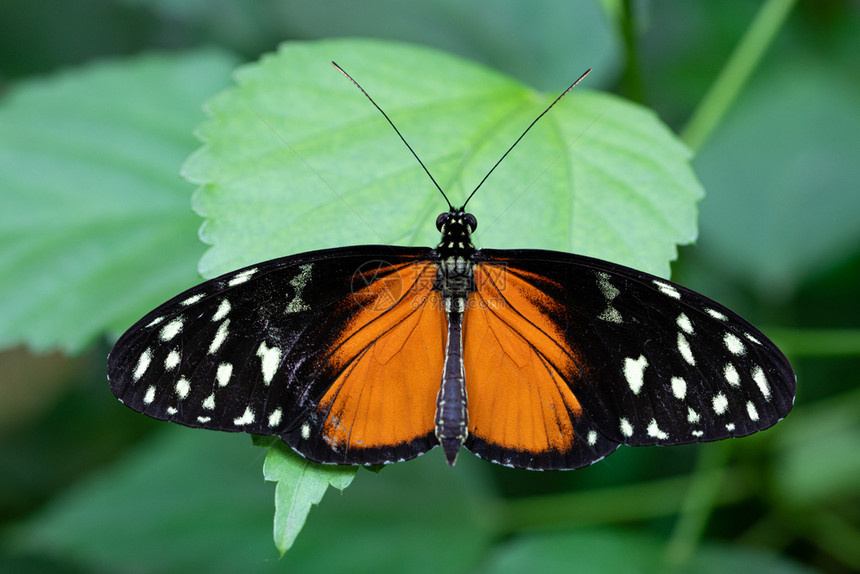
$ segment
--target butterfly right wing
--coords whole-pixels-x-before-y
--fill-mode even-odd
[[[316,461],[346,464],[378,464],[413,457],[435,446],[433,421],[444,347],[445,318],[432,287],[436,267],[428,258],[429,249],[368,246],[318,251],[264,262],[207,281],[180,294],[145,316],[118,340],[107,361],[112,392],[127,406],[153,417],[193,427],[280,436],[298,452]]]
[[[652,275],[608,262],[572,254],[534,250],[482,250],[476,258],[475,277],[477,290],[464,318],[466,368],[470,434],[465,446],[478,455],[503,464],[527,468],[576,468],[597,461],[620,445],[673,445],[743,436],[769,427],[783,418],[793,405],[796,378],[785,356],[759,330],[733,312],[698,293]]]

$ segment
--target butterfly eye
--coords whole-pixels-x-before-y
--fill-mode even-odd
[[[440,214],[437,218],[436,223],[437,230],[440,231],[442,230],[442,226],[446,223],[450,216],[449,212],[445,212]]]
[[[475,216],[467,212],[464,217],[466,223],[469,228],[470,232],[474,232],[477,226],[477,220]]]

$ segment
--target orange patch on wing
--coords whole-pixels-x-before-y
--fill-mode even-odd
[[[553,300],[535,286],[546,280],[519,270],[512,272],[501,266],[479,263],[475,268],[476,293],[471,293],[464,318],[464,356],[470,433],[485,441],[511,450],[537,453],[550,451],[567,452],[574,446],[575,434],[571,418],[581,415],[582,408],[561,373],[570,378],[584,363],[563,346],[564,336],[552,317],[558,307]]]
[[[435,403],[441,380],[447,324],[439,293],[432,290],[437,266],[425,261],[400,267],[380,268],[353,296],[362,306],[352,318],[335,344],[336,349],[329,360],[340,374],[320,402],[318,410],[326,415],[323,425],[323,437],[333,449],[355,449],[391,446],[425,436],[434,430]]]

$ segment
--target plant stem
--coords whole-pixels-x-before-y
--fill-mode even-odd
[[[675,514],[684,502],[684,497],[691,484],[691,476],[681,476],[643,483],[598,489],[592,489],[568,493],[508,500],[500,513],[507,518],[507,532],[517,532],[540,529],[554,529],[562,527],[580,527],[639,520]],[[751,495],[752,482],[744,468],[735,467],[730,470],[703,471],[697,480],[714,481],[722,485],[713,501],[713,505],[734,503]]]
[[[645,98],[638,55],[636,47],[636,24],[632,0],[622,0],[620,14],[617,15],[625,51],[626,63],[621,81],[625,95],[629,100],[639,103],[643,103]]]
[[[692,482],[688,489],[682,505],[681,511],[670,539],[667,544],[664,559],[665,563],[673,566],[686,563],[694,554],[697,545],[705,529],[708,518],[717,502],[725,475],[725,465],[727,449],[725,445],[714,445],[710,448],[701,449],[696,470],[692,476]]]
[[[736,98],[763,56],[767,48],[773,40],[795,3],[795,0],[766,0],[730,56],[728,61],[682,131],[680,136],[693,151],[698,151],[713,131]]]

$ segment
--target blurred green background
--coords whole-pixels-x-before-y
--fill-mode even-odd
[[[657,572],[662,571],[851,572],[860,570],[860,95],[860,6],[851,0],[683,2],[557,1],[399,2],[204,0],[5,0],[0,6],[0,218],[0,358],[0,572],[362,571],[373,572]],[[156,302],[198,279],[193,271],[206,246],[190,240],[201,221],[189,208],[193,186],[177,178],[157,182],[166,191],[138,207],[158,215],[164,226],[153,231],[172,252],[170,269],[141,269],[124,220],[112,220],[111,185],[135,185],[108,171],[81,172],[77,159],[113,148],[129,149],[128,171],[136,175],[142,157],[174,174],[198,145],[191,132],[204,118],[200,104],[230,84],[231,68],[275,49],[282,41],[342,36],[389,38],[429,45],[484,63],[541,90],[560,91],[586,67],[596,68],[589,87],[610,91],[655,110],[695,151],[694,167],[708,194],[700,206],[700,236],[696,245],[682,248],[672,278],[710,295],[760,326],[788,355],[798,373],[798,398],[792,415],[771,430],[743,440],[667,449],[623,448],[596,466],[569,473],[532,473],[493,466],[464,454],[452,472],[437,453],[375,473],[362,472],[345,494],[328,493],[287,556],[279,560],[271,538],[274,486],[261,480],[262,454],[247,437],[189,430],[152,421],[118,405],[105,382],[104,359],[116,334],[131,321],[112,312],[130,294],[116,293],[116,275],[85,279],[74,274],[94,257],[85,237],[91,219],[128,262],[122,274],[146,277],[138,287]],[[101,61],[152,87],[151,100],[127,103],[135,119],[104,117],[110,110],[98,103]],[[90,145],[63,142],[64,130],[114,122],[124,129],[93,133]],[[178,56],[174,83],[150,69],[146,55],[155,52]],[[31,212],[20,198],[45,188],[56,209],[49,217]],[[56,134],[56,143],[22,137],[41,117]],[[125,141],[136,121],[158,138]],[[96,302],[78,320],[74,302],[84,292]],[[28,178],[19,174],[22,157],[32,162]]]

